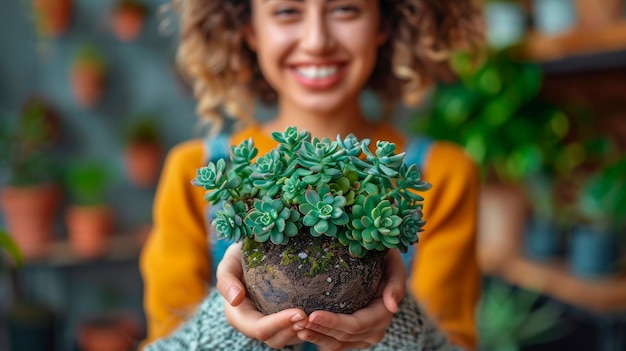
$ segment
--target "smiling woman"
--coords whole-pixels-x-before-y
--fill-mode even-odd
[[[201,349],[288,349],[308,341],[323,350],[370,349],[381,350],[447,349],[453,345],[472,350],[476,345],[475,310],[479,292],[480,276],[474,250],[479,179],[475,166],[459,147],[410,137],[392,127],[383,116],[375,122],[365,117],[360,98],[365,89],[377,95],[388,110],[400,100],[415,104],[434,81],[449,77],[448,58],[455,48],[475,48],[483,41],[480,14],[473,0],[175,0],[182,17],[181,39],[177,57],[180,67],[193,81],[200,116],[214,132],[205,139],[188,141],[169,152],[154,202],[154,227],[142,254],[141,267],[145,285],[145,302],[148,324],[148,343],[155,349],[184,349],[191,344]],[[419,255],[413,256],[413,244],[405,257],[410,274],[411,294],[406,294],[407,274],[398,249],[389,249],[384,258],[383,277],[370,304],[350,314],[289,308],[265,315],[253,303],[242,281],[241,247],[220,243],[210,225],[218,206],[206,206],[203,190],[190,188],[198,168],[240,152],[230,147],[252,138],[260,156],[277,146],[271,132],[286,130],[289,125],[308,132],[316,141],[352,134],[360,140],[387,141],[411,156],[433,188],[428,195],[436,205],[423,208],[427,226],[419,242]],[[254,121],[254,104],[256,100],[277,106],[275,118],[261,125]],[[235,121],[233,134],[219,134],[227,116]],[[282,178],[272,179],[272,187],[279,189],[295,185]],[[367,234],[381,222],[353,224]],[[305,167],[312,177],[319,177],[320,167]],[[318,226],[320,236],[332,236],[332,229]],[[208,293],[215,281],[220,294]],[[267,200],[278,207],[280,200],[274,196]],[[418,307],[414,297],[424,305],[425,314]],[[265,172],[256,172],[267,181]],[[425,313],[434,320],[431,324]]]

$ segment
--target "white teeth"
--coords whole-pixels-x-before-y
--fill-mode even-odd
[[[309,66],[307,67],[298,67],[297,72],[302,76],[309,79],[321,79],[326,78],[333,75],[337,73],[339,67],[335,66]]]

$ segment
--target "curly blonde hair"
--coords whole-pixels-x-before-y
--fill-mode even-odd
[[[276,103],[277,94],[264,78],[257,62],[256,55],[247,45],[243,36],[243,27],[250,20],[251,12],[250,0],[174,0],[174,7],[180,12],[181,24],[180,41],[177,53],[177,63],[182,72],[192,80],[194,94],[198,100],[197,111],[200,117],[211,125],[213,130],[220,130],[224,123],[223,113],[234,119],[240,128],[253,120],[254,99],[270,104]],[[475,50],[483,44],[483,24],[479,4],[472,0],[379,0],[382,30],[389,32],[389,40],[378,49],[377,63],[366,86],[375,92],[387,106],[401,99],[410,106],[419,102],[425,90],[438,80],[448,80],[453,76],[448,63],[451,53],[459,48]]]

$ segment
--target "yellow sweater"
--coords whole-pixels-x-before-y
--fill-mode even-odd
[[[431,316],[454,343],[468,350],[475,349],[477,341],[475,310],[480,291],[480,278],[475,249],[479,179],[476,167],[460,148],[452,144],[437,142],[432,145],[424,164],[423,179],[433,185],[432,189],[422,194],[425,199],[423,212],[426,223],[425,230],[420,237],[410,279],[410,289]],[[195,307],[206,295],[213,282],[211,262],[207,238],[206,207],[203,189],[192,185],[191,181],[195,176],[196,169],[206,164],[206,156],[202,140],[192,140],[174,147],[167,157],[154,201],[154,227],[141,255],[140,267],[144,282],[144,304],[148,326],[146,344],[171,332],[193,313]],[[233,135],[231,142],[235,145],[251,136],[261,155],[276,146],[276,142],[256,126]],[[385,140],[395,143],[398,150],[402,150],[405,142],[404,136],[389,126],[382,126],[370,140]]]

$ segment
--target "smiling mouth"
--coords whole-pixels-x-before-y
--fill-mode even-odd
[[[311,80],[318,80],[327,79],[337,74],[340,68],[338,65],[325,65],[323,66],[300,66],[295,68],[296,73],[303,78]]]

